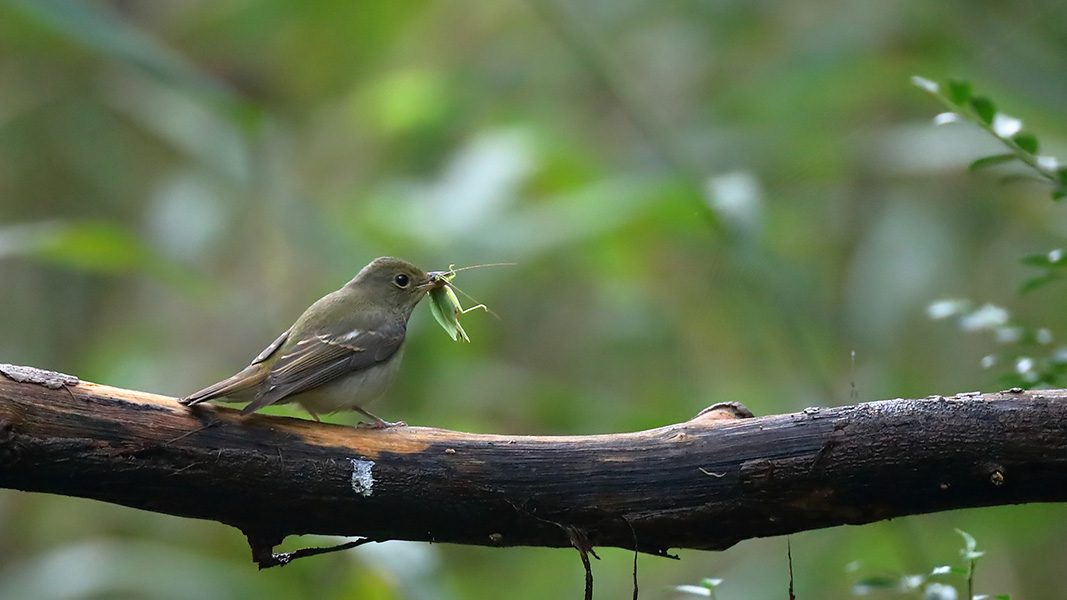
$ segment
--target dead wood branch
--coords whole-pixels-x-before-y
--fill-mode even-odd
[[[756,418],[737,418],[728,405],[681,423],[636,433],[546,437],[473,434],[419,427],[367,430],[264,415],[241,416],[234,410],[212,406],[185,408],[171,398],[70,380],[18,376],[23,382],[0,376],[0,487],[96,499],[157,512],[218,521],[244,531],[261,566],[272,561],[271,549],[288,535],[310,533],[484,545],[573,546],[587,551],[597,546],[617,546],[665,556],[669,548],[724,549],[744,539],[965,507],[1067,500],[1067,390],[1022,391],[885,401]]]

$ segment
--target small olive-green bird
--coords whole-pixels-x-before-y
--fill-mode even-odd
[[[404,424],[384,421],[362,408],[385,391],[397,373],[402,356],[407,323],[415,307],[428,291],[443,284],[428,273],[399,258],[383,257],[371,262],[344,286],[313,303],[286,332],[282,334],[239,373],[180,400],[181,404],[192,405],[211,400],[249,402],[241,412],[246,415],[269,405],[298,402],[318,421],[318,414],[353,409],[373,420],[369,427],[385,427]]]

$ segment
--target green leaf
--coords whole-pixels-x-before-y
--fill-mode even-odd
[[[1062,167],[1056,171],[1056,177],[1060,184],[1053,189],[1052,196],[1053,200],[1060,200],[1067,196],[1067,167]]]
[[[108,275],[135,273],[158,279],[185,291],[196,293],[208,291],[202,277],[177,261],[162,255],[153,247],[124,227],[108,221],[77,221],[71,222],[56,220],[43,222],[6,225],[0,225],[0,260],[10,256],[21,256],[66,268]]]
[[[1058,278],[1050,273],[1046,273],[1046,274],[1026,280],[1018,289],[1020,295],[1032,292],[1048,284],[1057,279]]]
[[[996,109],[994,103],[988,98],[980,96],[970,98],[970,104],[972,108],[981,120],[988,125],[992,123],[996,113]]]
[[[957,528],[955,530],[959,535],[963,537],[966,551],[975,551],[977,545],[976,540],[971,534]]]
[[[961,555],[964,559],[971,560],[975,560],[984,555],[984,552],[976,550],[977,544],[975,538],[968,533],[959,529],[954,530],[964,538],[965,547],[961,551]]]
[[[955,79],[950,81],[948,87],[949,91],[948,98],[954,103],[959,106],[964,106],[971,97],[972,89],[970,82]]]
[[[1038,141],[1035,135],[1027,133],[1019,133],[1012,138],[1017,145],[1025,151],[1031,154],[1036,154],[1038,147]]]
[[[963,568],[957,567],[953,567],[945,566],[943,570],[931,574],[943,575],[941,574],[967,575],[968,570]]]
[[[41,223],[14,225],[0,228],[0,257],[10,254],[31,256],[43,261],[83,270],[107,273],[119,273],[132,271],[141,268],[149,269],[158,258],[151,249],[127,230],[113,223],[100,221],[90,221],[73,223],[52,221]]]
[[[993,155],[980,158],[974,161],[968,166],[968,170],[973,172],[981,169],[1008,162],[1018,159],[1017,155],[1013,153],[1007,153],[1003,154]]]
[[[1043,254],[1032,254],[1024,257],[1019,261],[1025,265],[1037,267],[1054,268],[1058,268],[1067,267],[1067,261],[1063,260],[1067,257],[1062,247]]]
[[[1046,254],[1035,254],[1031,255],[1028,255],[1020,259],[1020,263],[1030,266],[1041,267],[1045,267],[1050,266],[1050,262]]]
[[[900,587],[900,578],[877,575],[864,578],[857,581],[853,588],[855,594],[857,590],[870,590],[874,589],[883,590],[898,590]]]

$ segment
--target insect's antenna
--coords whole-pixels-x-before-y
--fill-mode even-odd
[[[454,290],[459,292],[463,296],[472,302],[476,303],[478,306],[472,307],[475,308],[480,307],[495,318],[501,320],[500,316],[492,310],[459,288],[450,281],[445,284]]]
[[[494,263],[482,264],[467,266],[459,268],[450,268],[450,272],[453,273],[461,271],[466,270],[485,267],[504,266],[514,266],[518,263],[510,262],[500,262],[498,263]]]

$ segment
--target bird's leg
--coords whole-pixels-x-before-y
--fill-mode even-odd
[[[403,427],[408,425],[402,421],[392,422],[386,421],[378,417],[359,407],[354,407],[354,410],[373,420],[373,422],[371,423],[360,422],[357,426],[357,428],[366,429],[381,429],[393,427]]]

